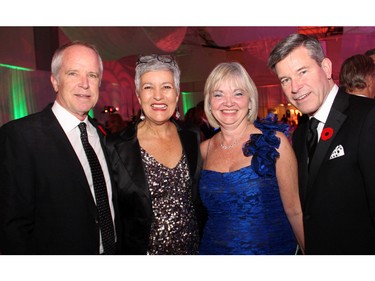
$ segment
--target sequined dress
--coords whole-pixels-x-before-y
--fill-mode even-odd
[[[165,166],[160,163],[141,147],[141,153],[145,169],[146,176],[150,190],[152,201],[152,205],[154,216],[151,228],[149,247],[148,253],[160,255],[186,255],[197,254],[199,245],[198,226],[192,199],[189,170],[185,153],[176,166],[172,169]]]
[[[201,198],[208,212],[208,220],[205,226],[201,244],[199,254],[235,255],[254,254],[264,255],[269,254],[294,254],[297,246],[291,227],[283,209],[276,177],[275,162],[279,154],[275,148],[279,147],[280,141],[275,135],[276,124],[272,122],[255,122],[256,126],[261,129],[263,134],[252,134],[249,141],[244,144],[243,149],[245,156],[253,155],[251,165],[232,172],[219,172],[208,170],[202,170],[199,186]]]

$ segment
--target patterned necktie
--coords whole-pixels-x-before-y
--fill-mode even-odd
[[[315,150],[316,146],[318,142],[318,133],[317,128],[320,121],[313,117],[309,120],[309,129],[307,137],[307,145],[309,160],[309,164],[311,163]]]
[[[115,254],[115,244],[114,229],[109,205],[107,192],[105,180],[101,166],[96,154],[93,148],[89,143],[86,128],[86,124],[82,121],[78,126],[81,132],[81,139],[90,167],[92,175],[95,195],[97,208],[99,215],[99,222],[101,231],[104,254]]]

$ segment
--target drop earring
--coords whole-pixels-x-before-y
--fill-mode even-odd
[[[146,119],[145,118],[145,116],[144,116],[142,108],[140,110],[140,117],[138,117],[142,120]]]
[[[177,106],[175,114],[175,118],[178,120],[180,117],[179,109]]]

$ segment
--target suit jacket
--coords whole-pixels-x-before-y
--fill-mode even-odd
[[[122,245],[121,254],[146,254],[148,246],[153,214],[151,196],[142,161],[139,143],[137,137],[137,124],[131,126],[119,134],[115,135],[108,135],[106,138],[106,144],[111,160],[113,166],[114,178],[117,184],[120,215],[122,226]],[[200,141],[200,137],[195,131],[191,130],[183,129],[177,122],[172,120],[177,126],[183,149],[187,157],[192,188],[192,195],[196,211],[198,215],[198,222],[202,231],[205,218],[203,209],[198,192],[198,183],[202,166],[202,160],[199,147]]]
[[[308,122],[300,123],[293,137],[293,145],[298,161],[300,194],[304,217],[305,241],[306,254],[375,254],[375,100],[349,95],[340,89],[334,101],[311,163],[309,175],[307,168],[307,159],[306,138],[308,127]]]
[[[99,254],[99,236],[98,213],[83,168],[72,146],[49,105],[45,110],[5,124],[0,130],[0,252],[7,254]],[[117,215],[116,189],[113,188],[113,203]],[[103,135],[98,131],[101,140]]]

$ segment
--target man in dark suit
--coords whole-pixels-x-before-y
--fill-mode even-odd
[[[290,102],[303,113],[317,119],[318,145],[309,160],[306,141],[309,128],[309,121],[300,124],[293,136],[293,146],[298,160],[300,196],[304,214],[305,244],[306,254],[375,254],[375,108],[374,100],[347,94],[332,81],[332,63],[324,54],[321,44],[315,37],[298,34],[292,34],[281,41],[275,46],[270,55],[268,65],[275,73],[280,81],[283,91]]]
[[[0,131],[0,252],[4,254],[115,254],[117,234],[115,230],[117,225],[117,215],[116,192],[111,180],[110,165],[107,165],[105,151],[102,147],[102,135],[88,114],[89,110],[96,104],[99,96],[99,87],[102,76],[103,66],[99,53],[94,46],[83,42],[73,42],[59,48],[55,53],[52,62],[51,82],[56,93],[56,101],[42,111],[5,124]],[[104,175],[103,192],[109,199],[105,200],[109,222],[107,226],[110,232],[111,250],[103,246],[103,233],[99,213],[103,212],[97,206],[99,200],[94,191],[94,183],[89,162],[80,138],[81,133],[78,125],[82,122],[86,123],[88,139],[98,158]]]

